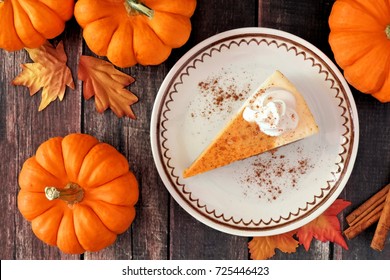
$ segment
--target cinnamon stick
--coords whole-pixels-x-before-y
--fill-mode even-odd
[[[346,220],[350,227],[344,231],[345,236],[349,239],[354,238],[366,229],[379,220],[382,211],[385,203],[386,197],[390,190],[390,184],[388,184],[375,194],[346,217]]]
[[[384,200],[383,202],[370,212],[366,213],[365,217],[361,216],[359,217],[358,221],[353,223],[352,226],[351,226],[344,231],[345,236],[349,239],[351,239],[357,236],[358,235],[373,224],[379,220],[382,210],[384,206]]]
[[[390,188],[390,184],[388,184],[370,198],[355,210],[349,214],[346,218],[347,223],[351,226],[352,226],[357,223],[362,219],[365,217],[376,208],[385,201],[387,193],[388,193]]]
[[[390,192],[388,192],[386,198],[383,209],[380,216],[377,227],[375,231],[373,239],[371,243],[371,248],[376,249],[374,250],[382,251],[384,248],[388,232],[389,232],[390,228]]]

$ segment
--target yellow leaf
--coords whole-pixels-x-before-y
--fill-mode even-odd
[[[61,102],[65,94],[66,86],[74,89],[75,87],[70,69],[66,65],[67,60],[62,41],[58,44],[56,48],[47,41],[41,47],[34,49],[26,49],[34,63],[21,64],[22,72],[12,81],[13,85],[19,85],[28,87],[31,96],[38,92],[42,87],[42,99],[38,110],[40,111],[44,109],[53,101],[58,97]]]
[[[78,73],[78,78],[84,82],[84,87],[83,92],[84,96],[87,100],[93,96],[95,96],[95,102],[97,111],[101,113],[110,107],[113,112],[119,117],[123,117],[125,115],[133,119],[136,118],[130,106],[138,101],[138,98],[131,92],[123,88],[134,82],[134,78],[117,70],[111,63],[100,59],[89,56],[81,56],[80,59]]]
[[[259,237],[255,237],[249,242],[248,246],[250,254],[251,259],[259,260],[263,260],[271,258],[275,253],[275,249],[278,249],[285,253],[291,253],[296,252],[296,248],[298,247],[299,243],[293,236],[295,232],[289,232],[287,233],[273,236]]]

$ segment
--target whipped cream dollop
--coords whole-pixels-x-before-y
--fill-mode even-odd
[[[293,130],[297,127],[299,121],[299,117],[296,111],[296,101],[294,96],[291,92],[281,88],[268,88],[264,93],[254,98],[244,110],[243,117],[247,122],[256,122],[262,132],[270,136],[279,136],[286,132]]]

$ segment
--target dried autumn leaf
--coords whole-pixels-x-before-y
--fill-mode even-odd
[[[248,244],[251,259],[259,260],[263,260],[271,258],[275,253],[275,249],[278,249],[285,253],[291,253],[295,252],[299,244],[297,240],[293,238],[294,232],[289,232],[287,233],[273,236],[259,237],[254,237]]]
[[[342,210],[351,204],[350,202],[342,199],[337,199],[325,212],[315,219],[309,223],[302,227],[297,230],[297,236],[300,243],[303,244],[306,250],[309,250],[312,239],[314,238],[323,242],[328,242],[326,241],[334,242],[338,244],[345,249],[349,249],[344,239],[340,228],[340,224],[339,220],[337,216]]]
[[[93,96],[95,96],[95,102],[97,111],[101,113],[110,107],[113,112],[119,117],[123,117],[125,115],[133,119],[136,118],[130,106],[138,101],[138,98],[131,92],[123,88],[134,82],[134,78],[115,69],[111,63],[100,59],[89,56],[81,56],[79,61],[78,78],[84,82],[84,87],[83,92],[85,99],[89,99]]]
[[[53,101],[58,98],[62,102],[65,92],[66,86],[74,89],[75,87],[70,69],[66,66],[67,58],[62,41],[55,47],[51,45],[47,40],[41,47],[34,49],[26,49],[34,63],[21,64],[23,70],[12,82],[13,85],[20,85],[28,87],[30,92],[30,97],[36,93],[42,88],[42,99],[38,110],[40,111],[44,109]]]

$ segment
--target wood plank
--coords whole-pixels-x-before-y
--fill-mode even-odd
[[[30,98],[27,88],[11,86],[10,82],[21,70],[19,64],[31,62],[26,51],[22,50],[14,53],[6,53],[2,50],[0,58],[3,70],[1,74],[1,111],[6,112],[5,118],[6,124],[2,124],[1,149],[3,159],[8,164],[2,164],[1,176],[9,194],[1,202],[7,209],[1,215],[1,221],[9,221],[5,230],[1,230],[1,240],[6,240],[5,249],[2,253],[4,258],[17,259],[78,259],[79,255],[69,255],[63,254],[56,248],[48,246],[36,238],[31,229],[30,223],[25,220],[18,211],[16,202],[18,190],[17,178],[23,162],[34,154],[39,144],[54,136],[63,136],[70,132],[80,131],[80,99],[78,90],[72,91],[68,88],[63,102],[56,101],[51,104],[42,112],[38,112],[38,106],[40,102],[40,92]],[[74,27],[75,22],[70,22],[66,32],[54,41],[63,39],[69,59],[69,65],[74,75],[79,53],[78,43],[80,35]],[[73,32],[69,32],[72,28]]]
[[[281,1],[259,0],[259,26],[273,28],[292,33],[308,41],[324,51],[324,33],[327,29],[327,15],[330,11],[328,1],[312,1],[308,0],[290,1]],[[328,259],[331,255],[331,245],[328,243],[323,243],[313,239],[310,250],[307,253],[301,245],[295,254],[284,254],[279,251],[272,259]]]
[[[344,214],[347,215],[387,184],[390,180],[390,146],[389,142],[390,132],[390,106],[387,104],[382,104],[370,96],[365,95],[353,89],[354,96],[357,106],[359,114],[360,132],[360,137],[359,150],[354,169],[345,189],[344,198],[352,202],[352,204]],[[348,240],[349,250],[341,252],[337,257],[344,259],[390,259],[390,234],[387,238],[387,245],[382,252],[378,252],[370,248],[371,241],[376,227],[376,223],[352,240]],[[347,228],[346,222],[343,229]]]
[[[170,250],[169,259],[178,260],[237,260],[248,259],[248,250],[247,246],[248,238],[244,237],[230,235],[219,231],[205,225],[198,221],[183,210],[177,203],[173,201],[171,207],[171,222],[170,226],[171,230],[170,239]]]
[[[169,195],[159,177],[152,154],[150,140],[150,121],[155,97],[160,85],[168,71],[167,62],[159,66],[151,67],[137,66],[130,69],[130,74],[135,77],[137,82],[132,89],[140,99],[135,109],[138,119],[130,124],[133,126],[127,126],[127,146],[132,156],[133,165],[140,182],[141,194],[137,209],[138,213],[138,217],[134,224],[133,233],[133,255],[134,259],[149,259],[156,260],[167,259],[169,238],[168,234],[169,208]]]
[[[15,228],[16,220],[16,216],[19,215],[17,208],[16,199],[18,189],[17,180],[17,176],[19,167],[15,158],[18,148],[15,142],[17,131],[15,123],[17,117],[16,102],[17,98],[15,90],[9,81],[16,75],[14,66],[21,54],[12,53],[8,53],[0,49],[0,154],[2,158],[0,166],[1,185],[3,190],[3,194],[0,198],[0,220],[3,224],[0,230],[0,259],[14,259],[16,255],[16,250],[15,245],[17,237]]]
[[[4,222],[0,230],[0,259],[114,259],[249,259],[247,244],[250,238],[229,235],[210,228],[198,221],[183,210],[168,193],[155,168],[150,145],[150,118],[155,97],[164,77],[182,55],[199,42],[217,33],[239,27],[258,26],[270,27],[290,32],[312,43],[333,59],[328,40],[329,27],[327,22],[334,0],[282,0],[278,1],[264,0],[245,1],[223,0],[198,1],[197,9],[192,19],[193,31],[186,45],[173,51],[169,59],[160,65],[151,67],[137,66],[121,70],[135,77],[136,82],[128,87],[141,99],[133,107],[138,119],[132,120],[125,118],[119,119],[109,110],[103,114],[98,114],[95,109],[94,99],[87,101],[83,100],[81,82],[77,82],[77,70],[78,60],[83,48],[86,55],[92,55],[82,41],[80,29],[74,19],[67,23],[66,31],[52,42],[63,40],[77,88],[73,91],[68,89],[63,102],[55,101],[44,111],[38,112],[40,93],[30,98],[27,88],[11,86],[10,82],[21,70],[19,64],[31,61],[25,51],[10,53],[0,50],[0,154],[2,158],[0,166],[1,184],[6,195],[0,196],[0,221]],[[18,189],[17,178],[24,161],[34,154],[40,143],[51,137],[82,131],[112,145],[125,155],[140,184],[140,199],[136,206],[137,216],[131,228],[119,236],[115,244],[97,253],[86,253],[82,256],[62,254],[57,248],[48,246],[36,238],[31,230],[31,226],[20,214],[17,208],[17,197]],[[345,189],[340,197],[353,202],[340,216],[342,227],[346,229],[345,216],[390,181],[390,146],[388,140],[390,136],[390,106],[380,103],[370,96],[364,95],[351,87],[358,108],[360,128],[360,145],[355,167]],[[390,235],[384,252],[376,252],[369,247],[375,230],[374,225],[354,239],[347,241],[350,250],[345,250],[335,244],[313,241],[308,253],[301,245],[295,254],[284,254],[277,250],[274,259],[390,259]]]
[[[180,207],[176,202],[171,199],[170,226],[170,259],[248,259],[248,251],[247,246],[248,238],[235,236],[220,232],[205,225],[197,221]],[[218,1],[214,0],[205,2],[198,0],[197,9],[192,19],[193,25],[193,31],[189,42],[184,50],[189,46],[194,46],[198,43],[207,38],[218,33],[232,29],[251,26],[256,26],[257,18],[257,1],[234,1],[230,0]]]
[[[390,136],[389,126],[390,120],[390,107],[385,104],[381,104],[373,98],[363,94],[351,87],[358,108],[360,128],[360,141],[358,155],[355,166],[349,181],[340,197],[352,202],[352,205],[339,216],[342,227],[346,229],[345,216],[382,187],[390,181],[389,173],[390,159],[390,146],[388,140]],[[259,25],[283,30],[299,36],[315,45],[333,60],[333,56],[327,40],[329,32],[328,19],[334,1],[324,0],[314,2],[309,0],[289,1],[281,1],[259,0]],[[375,226],[374,226],[355,239],[347,241],[350,250],[345,250],[337,245],[329,244],[329,248],[323,246],[315,251],[308,253],[312,258],[321,259],[328,257],[334,259],[389,259],[390,245],[381,253],[375,252],[369,248]],[[281,255],[276,258],[290,258],[290,256]],[[299,257],[305,258],[308,256],[300,253]]]
[[[131,167],[139,182],[140,194],[139,202],[136,207],[137,215],[132,228],[118,238],[115,244],[98,253],[86,253],[84,259],[167,259],[167,246],[168,196],[160,180],[155,167],[151,151],[149,132],[150,128],[150,117],[156,92],[167,71],[164,65],[156,67],[145,67],[140,65],[120,70],[134,77],[136,81],[127,88],[140,98],[132,107],[137,117],[136,121],[126,118],[118,119],[110,109],[103,114],[96,113],[95,105],[93,100],[84,102],[84,132],[93,135],[99,139],[116,147],[129,160]],[[91,55],[88,49],[86,54]]]
[[[329,28],[328,25],[328,17],[334,1],[332,0],[321,0],[317,1],[303,0],[292,1],[286,0],[277,1],[267,0],[259,0],[259,13],[258,22],[259,26],[279,29],[291,33],[304,39],[318,47],[322,51],[329,56],[331,53],[328,41]]]

